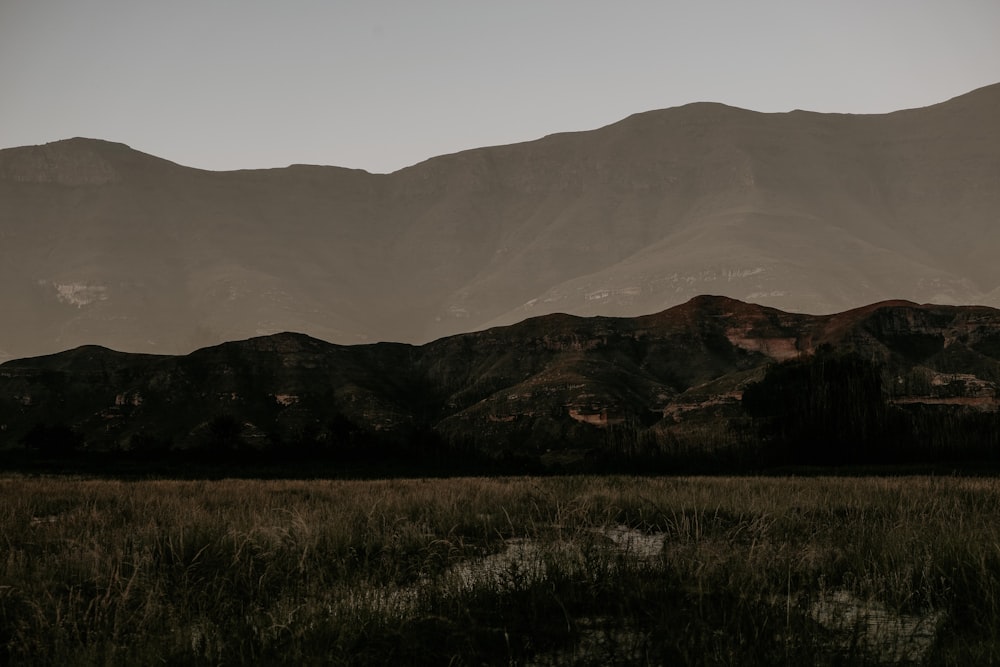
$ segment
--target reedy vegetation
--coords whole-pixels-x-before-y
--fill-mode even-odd
[[[820,624],[811,610],[833,591],[840,591],[898,613],[937,619],[936,639],[923,659],[932,664],[989,664],[1000,660],[1000,481],[974,478],[674,478],[586,477],[364,481],[113,481],[81,478],[5,476],[0,483],[0,663],[19,664],[474,664],[639,663],[668,664],[864,664],[886,659],[890,652],[865,646],[860,626],[851,635]],[[663,550],[652,558],[613,543],[605,530],[616,525],[663,536]],[[530,540],[535,560],[503,559],[489,577],[457,576],[510,547],[512,537]]]

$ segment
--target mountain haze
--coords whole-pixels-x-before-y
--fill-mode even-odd
[[[415,343],[555,312],[621,317],[655,312],[708,292],[796,312],[835,312],[885,299],[1000,306],[1000,94],[1000,83],[930,107],[879,115],[849,115],[803,112],[764,114],[706,102],[638,114],[603,128],[441,156],[390,174],[300,164],[281,169],[212,172],[188,168],[109,142],[81,138],[0,151],[0,310],[0,361],[94,343],[126,351],[175,354],[227,340],[293,330],[342,344],[387,340]]]

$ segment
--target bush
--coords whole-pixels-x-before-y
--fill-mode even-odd
[[[23,437],[23,443],[27,448],[36,450],[40,453],[45,455],[60,456],[70,454],[83,446],[83,439],[81,435],[65,424],[37,424]]]

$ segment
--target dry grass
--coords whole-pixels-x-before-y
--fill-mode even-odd
[[[663,478],[587,477],[369,481],[113,481],[79,478],[6,476],[0,487],[0,664],[293,664],[611,664],[860,664],[923,661],[934,664],[986,664],[1000,660],[1000,481],[968,478]]]

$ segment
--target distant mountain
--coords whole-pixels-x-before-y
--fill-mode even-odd
[[[878,429],[888,427],[925,446],[937,443],[931,429],[954,434],[965,419],[986,419],[989,430],[977,447],[1000,437],[1000,311],[984,307],[921,306],[897,300],[827,316],[794,314],[720,297],[700,297],[658,314],[635,318],[542,316],[511,326],[444,338],[420,347],[402,344],[338,346],[299,334],[284,333],[206,348],[184,356],[125,354],[94,346],[0,364],[0,448],[18,448],[35,428],[72,429],[94,450],[141,451],[145,449],[203,450],[221,447],[247,451],[327,451],[390,442],[403,449],[431,441],[493,457],[518,456],[545,463],[604,454],[640,444],[657,452],[710,451],[769,439],[749,431],[788,410],[793,420],[838,401],[849,401],[831,413],[838,422],[855,420],[850,401],[857,397],[861,411],[882,410]],[[743,399],[750,387],[757,392],[757,404]]]
[[[611,316],[655,312],[708,292],[793,311],[834,312],[893,297],[932,303],[1000,305],[1000,83],[927,108],[864,116],[802,112],[766,114],[706,103],[638,114],[603,128],[441,156],[385,176],[334,167],[296,165],[284,169],[212,172],[183,167],[111,142],[77,139],[0,151],[0,359],[47,353],[86,343],[137,352],[179,353],[223,341],[293,329],[342,344],[386,340],[416,343],[554,312]]]

